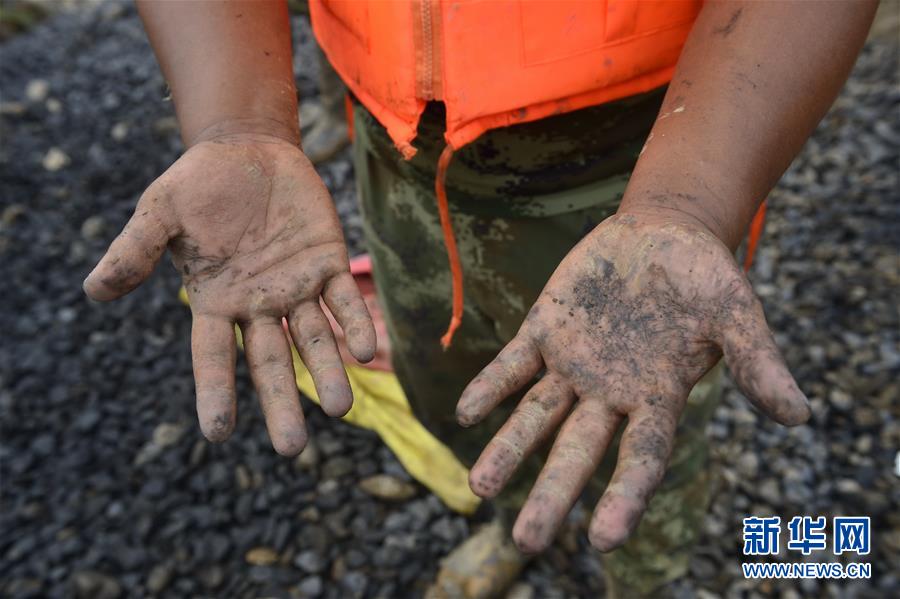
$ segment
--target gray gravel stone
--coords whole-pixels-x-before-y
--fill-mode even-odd
[[[322,580],[319,576],[314,576],[303,579],[297,587],[298,592],[304,597],[319,597],[322,593],[324,589],[324,584]]]
[[[328,565],[328,561],[319,553],[315,551],[310,550],[299,553],[295,558],[293,564],[305,572],[311,574],[317,574],[325,570]]]

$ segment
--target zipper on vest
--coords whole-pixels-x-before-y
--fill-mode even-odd
[[[415,12],[417,37],[416,43],[417,71],[417,97],[426,101],[442,99],[441,70],[441,13],[440,0],[420,0],[415,3],[416,8]]]

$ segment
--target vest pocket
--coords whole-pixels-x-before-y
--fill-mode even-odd
[[[517,2],[520,10],[523,51],[523,62],[527,66],[551,62],[592,51],[605,45],[605,27],[607,7],[607,1],[559,0],[535,0]]]
[[[692,21],[699,10],[700,2],[696,0],[554,0],[518,1],[521,22],[523,61],[524,66],[544,64],[587,53],[681,26]]]
[[[607,0],[605,28],[604,33],[604,40],[607,42],[613,42],[627,38],[635,34],[638,20],[639,2],[619,0]]]

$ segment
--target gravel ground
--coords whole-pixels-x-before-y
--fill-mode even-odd
[[[129,215],[139,193],[181,152],[171,105],[164,101],[165,86],[132,8],[114,4],[60,15],[0,46],[0,181],[0,276],[13,288],[0,296],[8,320],[0,349],[0,595],[16,597],[139,597],[144,596],[407,597],[420,595],[446,553],[478,523],[455,515],[410,478],[376,436],[335,421],[306,405],[315,446],[296,460],[281,459],[271,449],[259,410],[244,400],[236,433],[226,445],[209,445],[201,438],[195,419],[189,348],[189,312],[175,300],[179,282],[174,269],[165,266],[137,292],[111,305],[93,305],[83,297],[79,284]],[[715,438],[716,491],[690,577],[668,589],[676,596],[888,597],[900,594],[900,483],[892,467],[900,442],[900,327],[896,297],[900,275],[900,111],[896,35],[869,43],[841,97],[771,198],[770,218],[752,277],[796,377],[813,402],[812,424],[789,431],[764,421],[731,387],[710,431]],[[873,518],[872,580],[860,582],[749,582],[739,574],[741,517],[765,515],[869,515]],[[553,548],[528,566],[517,597],[597,597],[604,587],[597,563],[574,523]],[[353,250],[363,249],[347,152],[321,171],[336,200]],[[315,94],[309,25],[299,18],[294,23],[300,93]],[[393,501],[374,498],[368,490],[385,476],[400,480]],[[237,380],[242,398],[253,395],[246,368],[240,363]],[[825,551],[815,560],[838,560]]]

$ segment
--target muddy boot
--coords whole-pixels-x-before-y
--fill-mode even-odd
[[[301,129],[303,151],[313,164],[319,164],[332,158],[350,143],[344,101],[346,90],[343,83],[320,49],[317,49],[317,59],[319,67],[319,91],[318,102],[308,102],[301,104],[299,117]]]
[[[518,578],[528,558],[516,548],[509,534],[497,520],[480,529],[443,559],[435,581],[425,593],[425,599],[490,599],[501,597]]]

